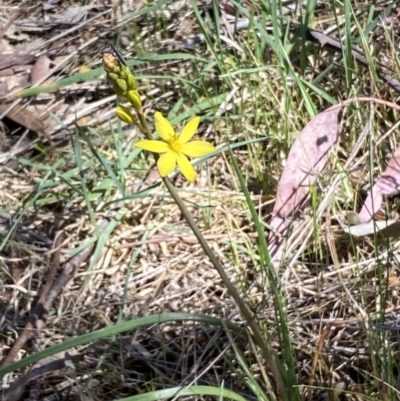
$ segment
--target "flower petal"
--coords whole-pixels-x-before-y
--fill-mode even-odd
[[[176,165],[176,158],[177,156],[175,152],[171,151],[170,151],[160,156],[160,157],[157,163],[158,170],[161,176],[164,177],[171,173],[175,169]]]
[[[145,150],[157,153],[165,153],[169,151],[169,147],[167,143],[161,141],[155,140],[141,140],[143,141],[138,141],[135,145],[135,146]]]
[[[196,173],[192,165],[184,154],[180,154],[178,155],[177,156],[177,162],[180,169],[185,178],[190,182],[194,182],[194,181],[196,177]]]
[[[210,143],[205,141],[193,141],[191,142],[183,145],[181,151],[181,152],[190,157],[202,157],[206,155],[215,151],[215,147]]]
[[[200,121],[200,117],[194,117],[186,124],[181,133],[179,137],[179,141],[181,144],[185,144],[192,138],[196,131],[198,127]]]
[[[169,141],[175,134],[175,132],[171,124],[168,120],[164,118],[160,112],[156,112],[155,115],[155,128],[160,137],[165,141]]]

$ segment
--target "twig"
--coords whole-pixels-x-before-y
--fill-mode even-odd
[[[0,32],[0,38],[1,40],[4,36],[9,27],[10,27],[19,16],[21,11],[17,9],[14,13],[10,18],[9,20],[4,27]]]
[[[20,349],[23,347],[27,340],[31,338],[32,333],[36,330],[38,334],[44,326],[46,321],[47,315],[55,299],[61,292],[65,286],[75,275],[78,268],[90,255],[94,247],[94,243],[90,245],[78,254],[65,263],[62,271],[55,282],[56,273],[59,267],[60,252],[61,234],[56,237],[55,245],[57,249],[53,256],[51,267],[47,281],[42,291],[38,302],[35,307],[30,320],[17,340],[9,353],[2,362],[1,367],[5,367],[12,363]],[[100,228],[104,228],[108,224],[108,220],[102,220],[99,225]]]
[[[344,46],[339,40],[333,37],[327,35],[322,32],[312,29],[307,27],[307,39],[315,43],[319,43],[321,46],[329,48],[336,51],[341,52]],[[386,67],[379,63],[376,64],[381,68],[377,70],[378,75],[385,81],[395,90],[400,93],[400,83],[397,79],[383,71]],[[367,67],[369,66],[368,60],[362,52],[353,47],[351,49],[351,53],[355,60]]]
[[[136,241],[123,244],[114,248],[117,250],[135,247],[148,244],[155,244],[165,242],[165,243],[178,242],[183,242],[189,244],[195,244],[199,242],[195,236],[186,235],[188,236],[179,235],[181,236],[174,236],[160,235],[140,241]],[[208,235],[204,235],[205,240],[218,240],[228,238],[228,234],[210,234]],[[246,235],[251,237],[255,237],[258,235],[251,233]]]
[[[40,320],[43,321],[46,319],[48,311],[44,307],[44,303],[47,298],[54,281],[59,266],[60,258],[60,246],[62,242],[62,236],[59,232],[54,242],[54,248],[57,249],[52,258],[49,274],[38,301],[35,306],[28,322],[20,335],[7,355],[2,362],[1,367],[5,367],[12,363],[17,356],[20,350],[36,331],[36,335],[40,332],[40,328],[44,326],[42,324],[39,329],[38,324]]]
[[[47,374],[47,373],[62,369],[66,367],[66,361],[72,361],[72,363],[76,363],[83,359],[84,355],[77,353],[72,355],[67,352],[54,355],[39,362],[30,370],[25,374],[19,377],[12,384],[2,395],[2,401],[18,401],[22,396],[26,387],[29,382]]]
[[[74,278],[79,267],[83,262],[89,258],[96,243],[92,243],[87,247],[64,264],[62,271],[54,283],[55,275],[59,266],[60,249],[59,245],[57,251],[53,256],[51,268],[48,279],[33,313],[34,318],[29,321],[20,336],[3,362],[1,367],[9,366],[15,358],[18,352],[30,337],[35,327],[38,334],[45,324],[47,314],[55,299],[70,280]],[[20,398],[27,384],[39,375],[44,374],[43,370],[38,370],[39,368],[34,366],[25,374],[18,379],[18,384],[11,386],[1,400],[8,401],[15,401]],[[102,220],[99,224],[100,229],[105,227],[109,222],[106,220]],[[55,242],[55,246],[61,244],[62,235],[58,235]],[[64,368],[63,361],[59,361],[52,365],[54,369],[58,369],[59,364],[62,363]],[[46,372],[51,370],[48,366]]]

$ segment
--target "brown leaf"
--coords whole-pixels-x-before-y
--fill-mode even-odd
[[[36,62],[32,68],[31,73],[31,83],[34,83],[39,81],[46,77],[48,75],[51,61],[46,55],[41,55]]]
[[[34,113],[33,109],[30,110],[25,107],[17,106],[10,110],[10,104],[2,104],[0,107],[0,113],[7,112],[6,116],[18,124],[35,132],[40,134],[44,131],[46,127],[42,120],[38,115]]]
[[[367,197],[359,214],[359,217],[362,224],[370,221],[376,212],[378,212],[382,203],[382,195],[393,196],[398,194],[400,189],[400,145],[394,153],[388,164],[386,169],[373,186]]]
[[[275,254],[282,243],[282,236],[286,231],[290,222],[296,223],[299,218],[299,212],[303,210],[307,205],[309,201],[309,187],[316,182],[319,173],[325,168],[332,145],[337,141],[338,135],[338,115],[341,109],[339,106],[331,110],[327,110],[319,114],[308,123],[294,142],[289,153],[286,165],[282,173],[278,186],[276,198],[271,220],[270,225],[272,229],[269,236],[269,245],[271,254]]]
[[[28,129],[36,133],[41,137],[46,139],[52,148],[53,144],[52,139],[50,134],[51,126],[53,120],[41,112],[41,108],[46,108],[46,105],[41,107],[33,104],[21,106],[16,106],[13,108],[11,108],[12,105],[6,103],[4,104],[0,104],[0,113],[6,113],[7,118],[13,121],[19,125]]]
[[[9,54],[0,54],[0,69],[6,69],[14,66],[21,65],[27,65],[34,61],[37,58],[33,55],[27,55],[11,54],[7,53]]]

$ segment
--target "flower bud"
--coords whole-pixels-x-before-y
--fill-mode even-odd
[[[118,74],[116,73],[107,73],[107,79],[108,77],[109,81],[114,82],[118,79]]]
[[[136,110],[140,109],[142,107],[142,103],[141,98],[138,91],[136,90],[129,90],[126,95],[127,99]]]
[[[138,88],[138,84],[133,74],[131,73],[129,73],[127,77],[127,84],[129,89],[136,89]]]
[[[121,105],[116,108],[116,113],[118,118],[122,121],[128,124],[134,124],[135,121],[134,117],[131,112],[130,109],[124,106]]]
[[[137,89],[138,85],[136,80],[129,67],[121,63],[121,62],[113,53],[105,52],[103,55],[103,66],[107,74],[107,79],[113,83],[113,89],[117,96],[123,98],[127,98],[132,105],[138,110],[141,106],[141,101],[140,96],[136,89]],[[128,97],[128,92],[131,92],[129,96]]]
[[[116,95],[123,99],[126,99],[126,91],[121,90],[115,83],[113,86],[113,90]]]
[[[119,76],[119,78],[125,80],[127,79],[127,74],[125,68],[124,68],[120,71]]]
[[[118,87],[123,91],[125,92],[128,89],[126,81],[124,79],[120,79],[120,78],[115,81],[117,87]]]
[[[111,72],[117,72],[113,70],[115,69],[119,69],[120,65],[120,63],[113,53],[109,52],[104,52],[102,56],[102,60],[103,68],[104,68],[106,72],[110,73]]]

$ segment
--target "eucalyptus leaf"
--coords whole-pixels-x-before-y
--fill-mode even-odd
[[[400,221],[396,220],[390,220],[386,221],[371,221],[369,222],[347,227],[343,227],[344,232],[356,237],[360,237],[377,234],[383,238],[396,237],[400,237]]]

